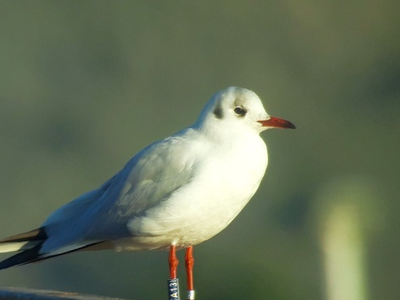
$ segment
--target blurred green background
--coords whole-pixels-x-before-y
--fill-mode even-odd
[[[270,114],[292,121],[299,128],[293,131],[271,130],[263,134],[269,148],[270,162],[266,176],[253,200],[227,229],[210,241],[195,247],[195,282],[199,299],[398,299],[400,292],[399,211],[400,84],[400,6],[398,0],[332,1],[271,1],[1,1],[0,6],[0,155],[1,179],[0,236],[7,236],[38,227],[53,210],[82,193],[98,186],[118,171],[131,156],[148,144],[171,134],[195,121],[200,110],[213,93],[228,86],[237,85],[254,90],[261,98]],[[166,299],[167,252],[114,253],[106,251],[73,254],[43,262],[0,272],[0,285],[63,290],[135,299]],[[182,261],[179,272],[182,283],[184,276]]]

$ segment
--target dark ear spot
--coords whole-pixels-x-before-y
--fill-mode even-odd
[[[215,108],[213,112],[213,114],[214,114],[216,118],[221,119],[223,118],[223,111],[221,105],[222,104],[218,104]]]

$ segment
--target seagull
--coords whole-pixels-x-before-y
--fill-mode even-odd
[[[0,253],[14,252],[18,253],[0,262],[0,270],[43,260],[77,251],[112,249],[116,251],[169,250],[169,270],[171,279],[176,278],[178,261],[176,251],[186,248],[185,259],[187,281],[188,299],[194,299],[193,270],[193,246],[208,240],[226,228],[250,200],[258,188],[266,170],[268,162],[267,148],[260,136],[261,131],[271,128],[296,128],[291,122],[268,115],[260,99],[253,91],[238,87],[230,87],[216,93],[205,106],[194,124],[169,137],[149,145],[138,153],[115,175],[99,187],[80,196],[54,211],[40,227],[34,230],[0,240]]]

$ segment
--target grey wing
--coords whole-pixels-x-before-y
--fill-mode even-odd
[[[149,209],[158,204],[162,201],[168,199],[171,194],[191,181],[197,161],[196,156],[190,156],[186,155],[187,149],[184,144],[177,141],[173,144],[167,143],[158,145],[138,161],[135,166],[124,181],[124,184],[119,197],[115,204],[119,216],[126,216],[130,217],[143,215]]]
[[[134,233],[130,227],[128,231],[128,222],[135,218],[139,218],[145,216],[147,211],[157,205],[169,198],[174,192],[191,182],[201,153],[203,153],[201,144],[190,139],[185,138],[182,133],[153,144],[138,153],[115,177],[111,185],[106,192],[102,196],[103,200],[101,205],[97,209],[92,218],[98,220],[97,225],[93,232],[96,235],[100,235],[109,239],[115,239],[132,236]],[[186,134],[196,134],[189,130]]]
[[[144,216],[147,210],[168,198],[174,192],[191,181],[198,158],[196,154],[197,143],[189,142],[180,134],[153,144],[144,149],[129,161],[122,170],[97,190],[85,194],[54,212],[45,223],[50,238],[44,246],[48,252],[58,248],[73,244],[95,243],[105,241],[115,240],[133,235],[132,231],[128,231],[127,224],[132,218]]]

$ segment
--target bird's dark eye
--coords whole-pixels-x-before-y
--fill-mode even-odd
[[[235,107],[234,110],[235,114],[237,114],[239,116],[245,116],[245,115],[247,112],[248,111],[241,107]]]

